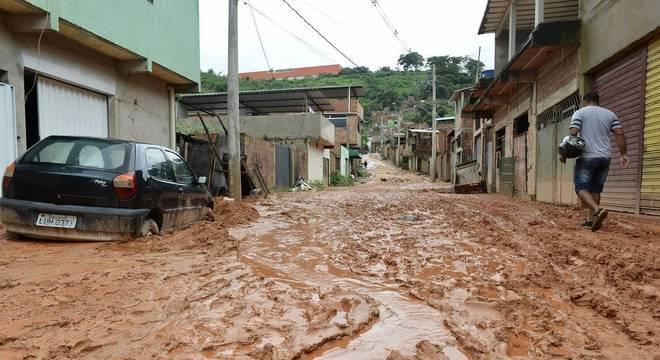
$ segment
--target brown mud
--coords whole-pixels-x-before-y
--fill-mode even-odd
[[[372,178],[366,185],[318,192],[276,194],[268,199],[238,202],[217,200],[214,212],[215,222],[203,222],[159,236],[128,242],[92,244],[5,240],[0,227],[0,355],[2,359],[51,358],[141,359],[146,358],[225,359],[546,359],[657,359],[660,352],[660,226],[659,219],[611,213],[602,231],[595,233],[579,227],[580,215],[577,209],[540,204],[496,195],[450,195],[447,185],[431,184],[423,177],[404,172],[375,159],[369,161]]]

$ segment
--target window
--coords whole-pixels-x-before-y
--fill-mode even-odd
[[[515,121],[513,122],[514,128],[514,136],[517,136],[522,134],[528,131],[529,125],[528,114],[526,113],[513,120]]]
[[[168,151],[166,153],[169,160],[173,169],[176,182],[184,184],[192,184],[194,180],[194,175],[192,171],[181,157],[174,153]]]
[[[108,170],[119,173],[128,171],[131,157],[131,147],[129,144],[103,140],[91,139],[82,139],[58,137],[51,137],[39,143],[26,154],[24,161],[28,163],[33,163],[56,164],[106,170]]]
[[[171,169],[170,164],[161,150],[156,148],[149,148],[146,152],[146,162],[147,168],[149,175],[157,179],[164,180],[174,181],[174,176]]]
[[[345,117],[338,117],[334,118],[329,118],[328,120],[337,128],[345,128],[347,123],[347,118]]]

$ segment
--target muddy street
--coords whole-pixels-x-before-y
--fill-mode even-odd
[[[540,204],[498,195],[450,195],[448,185],[430,183],[426,178],[402,171],[373,157],[369,162],[370,179],[365,185],[314,192],[280,193],[266,199],[240,202],[218,201],[215,211],[216,221],[196,224],[174,232],[137,241],[114,243],[68,243],[33,241],[0,241],[0,359],[51,358],[141,359],[145,358],[226,359],[455,359],[555,358],[658,359],[660,352],[660,224],[657,219],[612,213],[602,231],[595,233],[580,227],[577,209]]]

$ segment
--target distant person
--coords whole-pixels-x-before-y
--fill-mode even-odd
[[[584,95],[583,100],[583,107],[573,114],[569,130],[570,136],[579,136],[584,139],[584,150],[575,162],[574,177],[575,191],[582,202],[582,206],[587,209],[587,216],[583,226],[588,227],[593,231],[599,230],[608,214],[607,210],[600,208],[601,194],[608,175],[612,154],[609,134],[613,132],[621,155],[620,160],[621,166],[626,169],[629,165],[629,159],[627,155],[627,146],[623,128],[617,116],[611,111],[599,106],[599,97],[597,93],[591,92]],[[560,160],[565,163],[567,158],[562,155]]]
[[[367,161],[365,160],[363,164],[366,171],[367,168],[367,164],[368,165]]]

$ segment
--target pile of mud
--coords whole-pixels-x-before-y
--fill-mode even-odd
[[[228,227],[247,224],[258,220],[260,216],[257,210],[252,206],[250,201],[246,200],[240,201],[236,201],[226,198],[216,198],[214,201],[214,207],[213,211],[216,223],[224,228]]]

